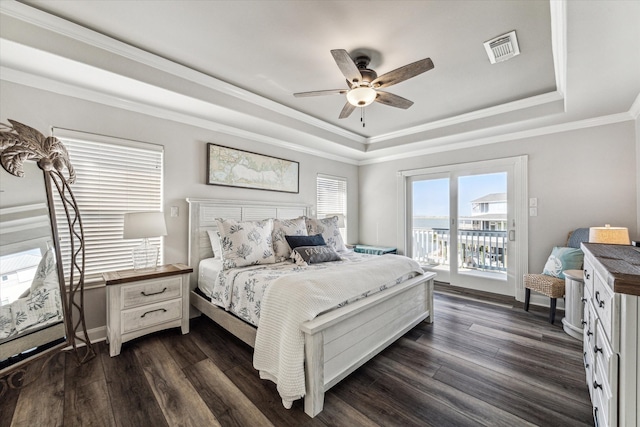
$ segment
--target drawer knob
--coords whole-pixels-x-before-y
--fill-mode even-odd
[[[581,325],[583,326],[587,324],[587,321],[583,320],[581,320]]]
[[[595,296],[595,298],[597,302],[599,307],[602,308],[604,307],[605,303],[605,302],[600,300],[600,296],[599,291],[596,291]]]
[[[582,299],[581,297],[581,301],[584,305],[588,300],[588,299],[583,297]]]
[[[167,312],[167,310],[163,308],[159,308],[161,309],[157,309],[149,311],[148,311],[141,315],[141,318],[143,318],[148,314],[155,312],[161,311],[162,312]]]
[[[167,287],[164,287],[162,291],[151,293],[146,293],[145,291],[141,291],[141,294],[144,296],[151,296],[160,294],[164,293],[167,289]]]
[[[587,361],[587,353],[585,352],[583,352],[583,359],[585,368],[589,368],[589,363]]]
[[[597,383],[598,382],[594,380],[593,385],[594,389],[600,388],[601,389],[602,389],[602,385]]]
[[[587,330],[587,336],[590,336],[594,334],[589,330]]]
[[[586,269],[584,271],[584,275],[585,279],[589,280],[590,279],[590,275]]]
[[[600,352],[601,354],[603,351],[603,349],[598,347],[597,346],[596,344],[594,347],[594,352],[596,353]]]

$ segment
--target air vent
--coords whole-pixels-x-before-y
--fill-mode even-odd
[[[485,42],[484,46],[490,61],[493,64],[507,60],[515,56],[520,54],[520,52],[515,31],[512,31]]]

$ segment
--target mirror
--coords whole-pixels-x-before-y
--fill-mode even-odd
[[[24,178],[15,177],[4,170],[0,170],[0,369],[5,368],[34,354],[44,346],[64,343],[66,335],[58,274],[56,266],[55,250],[43,174],[34,161],[24,163]]]
[[[0,396],[6,387],[21,387],[23,368],[27,362],[64,347],[71,348],[81,364],[95,355],[88,338],[85,324],[82,295],[84,283],[84,239],[81,220],[70,185],[76,177],[64,146],[55,137],[46,137],[37,130],[9,119],[10,125],[0,124],[0,161],[3,167],[0,171]],[[67,254],[62,254],[59,236],[64,236],[66,247],[70,248]],[[62,214],[56,216],[55,205]]]

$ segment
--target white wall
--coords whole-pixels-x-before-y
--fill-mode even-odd
[[[528,155],[528,197],[538,197],[538,217],[529,217],[529,269],[532,273],[541,271],[552,247],[566,242],[567,233],[576,228],[608,224],[628,227],[632,238],[640,238],[638,189],[640,185],[636,179],[636,170],[639,166],[636,157],[636,126],[634,121],[542,136],[466,149],[428,155],[360,167],[360,239],[362,243],[396,246],[398,196],[396,187],[397,171],[522,155]]]
[[[48,135],[52,126],[159,144],[165,147],[164,206],[165,213],[172,206],[178,206],[181,212],[177,218],[166,217],[168,234],[165,238],[165,263],[187,263],[188,245],[188,206],[185,199],[189,197],[246,200],[263,200],[306,203],[315,206],[316,196],[316,175],[320,173],[348,178],[348,241],[358,242],[358,166],[317,157],[253,141],[244,140],[204,129],[164,120],[3,81],[0,81],[0,122],[7,123],[7,119],[13,119],[38,129]],[[294,194],[206,185],[206,142],[243,149],[300,162],[300,194]],[[105,286],[89,289],[86,295],[88,329],[105,326]]]

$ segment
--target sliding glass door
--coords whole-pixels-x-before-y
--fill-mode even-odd
[[[521,191],[515,191],[514,166],[508,162],[496,161],[425,169],[415,172],[406,178],[407,204],[407,241],[405,246],[408,254],[425,268],[438,274],[436,280],[458,286],[509,295],[516,295],[517,261],[511,256],[521,250],[518,245],[526,239],[516,239],[516,206],[526,206],[526,195]]]

